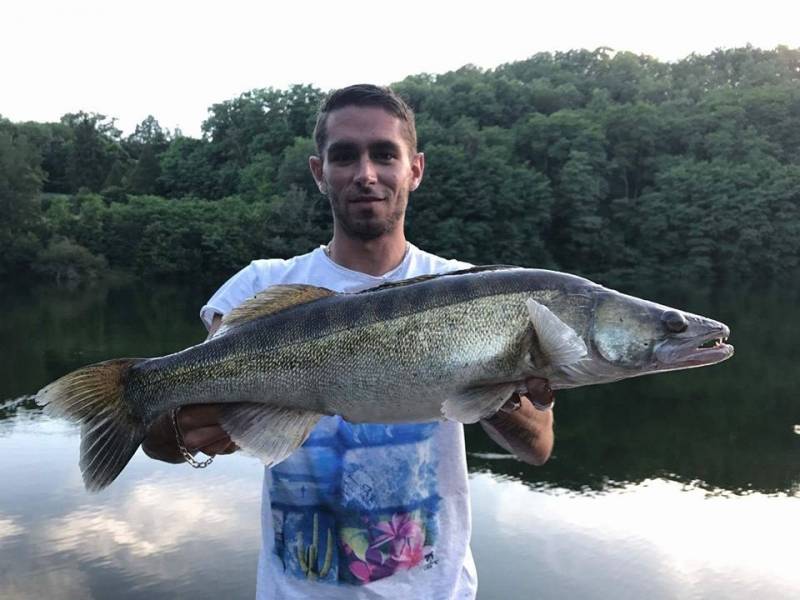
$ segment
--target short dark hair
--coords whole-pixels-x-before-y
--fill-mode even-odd
[[[412,155],[417,153],[417,139],[414,113],[410,106],[391,88],[378,86],[370,84],[356,84],[332,91],[323,101],[319,109],[314,130],[314,137],[317,153],[322,156],[327,137],[326,129],[328,116],[331,112],[349,106],[372,107],[379,107],[401,120],[403,126],[403,132]]]

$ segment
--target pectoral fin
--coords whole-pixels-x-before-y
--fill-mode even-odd
[[[442,406],[442,412],[445,418],[463,423],[474,423],[497,412],[510,397],[517,387],[515,383],[502,383],[489,386],[479,386],[466,389],[454,396],[445,400]]]
[[[556,366],[568,365],[576,362],[587,355],[588,351],[584,342],[573,329],[542,304],[529,297],[526,302],[531,322],[534,328],[541,353],[549,365]]]
[[[281,462],[305,441],[321,415],[317,413],[255,403],[233,403],[224,405],[219,423],[238,446],[246,453],[257,457],[268,466]]]

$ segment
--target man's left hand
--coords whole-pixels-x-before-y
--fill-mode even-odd
[[[538,378],[529,378],[525,381],[527,392],[516,394],[494,415],[481,421],[482,426],[493,440],[525,462],[536,465],[544,464],[551,455],[554,441],[553,424],[553,414],[554,394],[546,379]]]

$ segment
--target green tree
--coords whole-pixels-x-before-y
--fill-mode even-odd
[[[602,170],[598,169],[587,153],[573,150],[561,173],[560,182],[555,195],[555,203],[553,209],[553,232],[549,240],[558,263],[569,271],[587,274],[593,274],[606,271],[610,266],[613,251],[604,205],[607,199],[607,183]]]
[[[412,198],[407,219],[410,239],[436,252],[477,262],[504,262],[560,268],[592,276],[612,284],[675,281],[793,281],[800,269],[800,178],[800,49],[743,47],[690,56],[673,64],[604,47],[542,54],[487,70],[469,65],[443,74],[415,74],[394,85],[416,110],[420,149],[426,153],[427,169],[424,183]],[[66,115],[60,123],[2,123],[3,200],[10,208],[4,213],[2,269],[26,270],[42,246],[66,237],[95,256],[106,255],[110,266],[150,276],[224,276],[254,256],[286,256],[307,250],[330,235],[330,208],[307,172],[307,156],[313,152],[312,129],[322,91],[300,84],[286,89],[256,89],[212,106],[200,140],[167,131],[150,115],[124,140],[109,119],[89,112]]]
[[[260,242],[255,256],[270,256],[286,258],[309,251],[319,245],[321,241],[329,240],[332,234],[330,218],[321,223],[319,217],[320,211],[329,210],[327,201],[321,194],[317,193],[310,197],[304,189],[293,186],[286,194],[272,197],[265,209],[255,215],[260,226],[255,229],[257,237]]]
[[[272,196],[276,191],[277,170],[276,165],[278,158],[268,153],[262,153],[255,156],[251,162],[241,170],[239,181],[239,192],[243,198],[251,201],[260,200],[265,200]]]
[[[105,271],[107,264],[104,257],[94,255],[87,249],[71,240],[64,238],[60,238],[52,241],[42,250],[38,253],[34,269],[40,276],[50,279],[59,284],[74,282],[81,280],[97,278]]]
[[[237,173],[259,154],[278,155],[298,137],[309,137],[313,129],[313,118],[321,97],[321,92],[310,86],[295,85],[286,91],[271,88],[252,90],[241,95],[237,98],[213,105],[210,109],[210,116],[203,124],[203,132],[210,145],[209,159],[214,167],[232,173]],[[221,194],[233,194],[237,190],[238,177],[226,177]]]
[[[102,186],[101,192],[104,198],[110,201],[122,202],[126,200],[126,192],[127,182],[126,169],[121,160],[115,160]]]
[[[309,137],[304,138],[299,137],[283,150],[277,172],[275,176],[276,190],[282,194],[287,192],[294,187],[305,190],[309,197],[320,194],[318,189],[309,170],[308,163],[308,157],[316,153],[314,141]]]
[[[224,195],[219,182],[219,176],[213,169],[211,163],[211,150],[209,142],[188,137],[177,137],[161,157],[160,162],[161,175],[158,181],[158,185],[165,195],[172,197],[179,197],[192,195],[208,198],[218,198]]]
[[[156,155],[156,147],[152,144],[147,144],[142,147],[135,167],[130,175],[129,184],[130,192],[134,194],[151,194],[155,192],[161,173],[160,163]]]
[[[67,157],[66,168],[66,176],[70,191],[76,192],[82,188],[99,192],[112,166],[122,153],[119,143],[121,132],[114,126],[114,120],[109,120],[102,114],[79,112],[64,115],[60,122],[70,130],[70,137],[66,150]]]
[[[157,155],[161,153],[166,149],[173,137],[172,133],[167,129],[162,128],[157,119],[153,115],[148,115],[123,142],[123,146],[130,156],[137,160],[145,147],[150,147],[154,154]]]
[[[23,269],[29,265],[33,256],[40,247],[39,237],[36,232],[40,222],[40,209],[38,203],[38,194],[42,186],[43,174],[39,166],[40,160],[39,154],[25,136],[18,132],[14,126],[0,117],[0,213],[3,217],[0,221],[0,274],[8,274]]]

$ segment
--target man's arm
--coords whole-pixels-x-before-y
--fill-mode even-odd
[[[541,410],[534,407],[533,401],[542,406],[550,406],[554,400],[553,393],[544,379],[532,378],[526,381],[528,393],[519,396],[520,405],[518,409],[512,411],[502,410],[487,419],[482,420],[481,424],[489,436],[502,447],[525,462],[538,466],[544,464],[550,457],[554,442],[553,422],[553,409]]]
[[[178,414],[178,424],[183,438],[184,446],[194,454],[199,450],[210,457],[219,454],[229,454],[238,449],[227,434],[219,425],[219,413],[218,406],[213,404],[199,404],[182,407]],[[179,448],[171,411],[158,419],[150,428],[142,445],[144,451],[150,458],[172,463],[183,463],[185,459]],[[213,335],[221,324],[221,316],[216,313],[209,328],[209,337]]]

